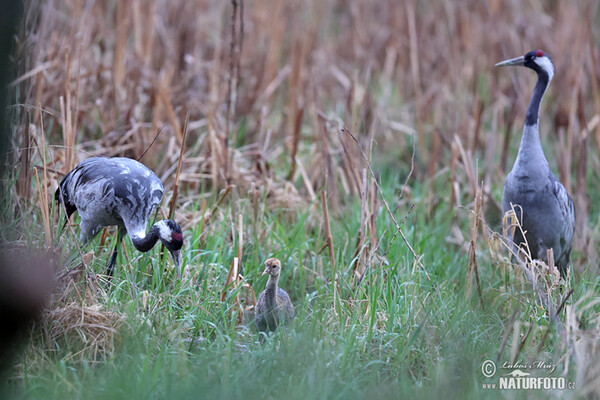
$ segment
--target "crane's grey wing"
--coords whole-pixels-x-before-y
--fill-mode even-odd
[[[264,331],[267,329],[267,325],[265,313],[266,306],[265,301],[265,293],[263,290],[260,294],[257,302],[254,309],[254,314],[255,316],[254,323],[256,327],[259,331]]]
[[[149,216],[162,198],[164,190],[161,180],[150,170],[142,164],[134,160],[123,158],[92,157],[78,164],[65,178],[61,184],[60,188],[64,202],[75,207],[79,212],[86,227],[91,235],[100,226],[120,224],[125,223],[128,233],[144,231]]]
[[[556,225],[560,235],[561,253],[556,255],[558,264],[562,267],[566,267],[569,261],[576,217],[574,203],[572,199],[568,194],[565,188],[559,180],[551,173],[552,193],[556,200],[560,214]]]
[[[264,311],[265,299],[264,301],[265,293],[264,291],[260,293],[260,294],[254,309],[255,310],[255,314],[260,314]]]
[[[138,233],[142,238],[145,234],[146,226],[150,215],[160,203],[164,193],[163,185],[160,179],[149,169],[137,161],[126,158],[113,158],[112,161],[120,173],[114,175],[110,184],[114,191],[114,197],[119,203],[120,214],[130,235]]]
[[[285,314],[285,319],[289,320],[293,319],[295,312],[294,307],[286,291],[281,288],[278,288],[277,295],[277,304],[278,308],[282,309]]]

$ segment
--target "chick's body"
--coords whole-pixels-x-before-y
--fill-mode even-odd
[[[279,276],[281,268],[279,260],[272,258],[265,262],[266,268],[262,275],[269,274],[269,278],[265,290],[259,296],[255,309],[255,323],[258,330],[262,332],[273,331],[280,325],[293,319],[294,315],[294,307],[287,293],[283,289],[278,287]]]

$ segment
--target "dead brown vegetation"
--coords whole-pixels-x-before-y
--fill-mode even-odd
[[[588,219],[591,205],[589,187],[599,182],[589,171],[600,171],[600,116],[598,30],[598,1],[587,0],[555,2],[441,1],[238,0],[235,11],[231,2],[150,0],[114,1],[62,0],[28,4],[16,56],[21,73],[10,87],[18,92],[16,149],[20,172],[16,193],[23,202],[38,201],[44,213],[45,228],[49,233],[48,203],[58,180],[78,161],[92,155],[144,157],[143,162],[156,172],[169,189],[177,188],[178,218],[185,229],[202,223],[203,230],[218,213],[218,207],[235,194],[251,198],[255,224],[263,194],[268,206],[292,210],[314,204],[315,215],[327,214],[327,220],[343,212],[348,197],[361,198],[361,226],[356,239],[355,276],[360,279],[378,247],[375,217],[384,204],[393,215],[401,203],[407,213],[411,190],[405,181],[395,208],[390,209],[378,193],[374,165],[382,164],[428,186],[427,209],[444,208],[455,214],[461,204],[475,210],[471,244],[463,236],[458,222],[448,241],[469,249],[471,270],[478,280],[476,253],[479,220],[500,226],[499,190],[514,156],[534,76],[526,73],[497,73],[493,63],[541,47],[551,54],[558,69],[543,106],[541,129],[549,160],[575,201],[577,214],[574,266],[598,266],[599,235]],[[81,329],[93,327],[100,315],[98,309],[73,309],[65,302],[53,317],[66,323],[81,312]],[[584,342],[587,333],[580,331],[566,305],[568,331]],[[241,286],[237,262],[231,266],[227,289]],[[334,272],[333,244],[328,221],[323,228]],[[214,204],[202,203],[201,212],[193,214],[188,209],[214,194]],[[435,191],[434,180],[447,180],[447,191]],[[586,351],[598,353],[596,344],[585,341]],[[481,237],[490,242],[490,233],[482,228]],[[31,193],[31,179],[36,176],[36,193]],[[110,326],[119,325],[119,316],[112,316]]]

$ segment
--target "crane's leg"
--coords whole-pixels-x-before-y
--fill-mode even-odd
[[[118,254],[118,248],[124,236],[124,231],[123,227],[119,227],[118,229],[117,240],[111,256],[107,265],[107,269],[106,274],[109,278],[110,279],[111,278],[113,274],[117,256]]]

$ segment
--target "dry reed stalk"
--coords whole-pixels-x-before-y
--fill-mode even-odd
[[[363,274],[366,267],[363,263],[365,258],[364,255],[365,250],[364,245],[365,230],[367,221],[366,215],[367,213],[366,207],[367,199],[367,174],[366,169],[363,169],[362,178],[363,186],[361,192],[361,203],[360,226],[357,235],[353,259],[356,260],[353,269],[353,275],[358,280],[362,279]]]
[[[213,118],[212,114],[207,115],[208,127],[209,136],[208,134],[208,140],[210,159],[210,168],[211,178],[214,186],[218,187],[220,182],[219,177],[219,168],[220,146],[217,133],[213,124]]]
[[[371,176],[370,193],[369,195],[371,200],[370,211],[369,227],[371,246],[371,254],[375,253],[379,245],[379,241],[377,239],[377,218],[379,206],[378,203],[378,198],[376,190],[375,182],[375,178]]]
[[[179,179],[181,171],[182,163],[185,150],[185,146],[188,132],[188,126],[190,113],[188,112],[185,119],[183,132],[183,136],[181,142],[179,158],[176,172],[175,181],[173,187],[173,193],[170,205],[170,207],[168,216],[169,220],[173,218],[178,195],[179,183]]]
[[[243,218],[242,214],[240,214],[238,220],[238,249],[237,253],[239,261],[240,260],[242,260],[243,248]]]
[[[326,168],[325,181],[326,189],[330,196],[331,202],[335,210],[338,204],[339,197],[338,190],[335,180],[334,166],[331,147],[331,141],[327,127],[327,120],[320,115],[312,117],[319,120],[321,134],[319,136],[322,146],[320,146],[321,156]]]
[[[285,9],[285,2],[275,2],[274,4],[270,2],[270,17],[268,22],[266,25],[266,29],[270,34],[269,44],[262,71],[258,71],[261,75],[261,83],[272,82],[278,73],[279,69],[279,61],[280,53],[284,39],[284,33],[288,27],[283,12]]]
[[[17,184],[17,193],[21,199],[30,199],[31,183],[31,142],[32,130],[35,130],[35,125],[31,124],[22,130],[22,145],[20,153],[21,163]]]
[[[225,284],[221,292],[221,302],[224,302],[226,298],[227,292],[230,288],[231,290],[231,285],[235,282],[238,274],[238,265],[239,259],[235,256],[231,264]]]
[[[415,0],[405,2],[408,26],[409,42],[410,64],[412,78],[412,82],[415,95],[415,101],[416,105],[415,112],[415,118],[417,126],[418,143],[424,143],[424,134],[421,122],[422,90],[421,87],[419,47],[418,45],[419,41],[417,36],[415,10],[416,4]]]
[[[291,72],[289,76],[289,91],[287,108],[289,117],[287,131],[290,137],[290,169],[287,180],[292,181],[296,170],[296,156],[298,148],[299,136],[304,108],[301,86],[304,52],[305,46],[300,38],[296,38],[294,42],[294,47],[292,53]]]
[[[51,247],[53,241],[51,228],[50,225],[50,212],[48,202],[48,179],[47,170],[46,153],[45,132],[41,108],[39,114],[40,122],[40,139],[41,143],[39,149],[42,157],[43,167],[43,186],[40,186],[40,182],[37,170],[35,167],[35,176],[38,189],[38,194],[43,221],[45,234],[45,239],[47,247]]]
[[[112,71],[113,94],[114,108],[115,112],[113,117],[117,117],[116,110],[123,107],[120,96],[123,81],[125,77],[125,57],[128,31],[127,14],[127,8],[129,3],[125,2],[118,2],[116,6],[114,19],[115,33],[115,40]]]
[[[240,78],[240,72],[241,58],[243,50],[244,36],[244,0],[239,0],[239,8],[240,6],[239,15],[240,27],[239,31],[238,44],[238,58],[236,67],[237,85],[236,89],[236,93],[239,92]],[[237,100],[237,95],[236,98]]]
[[[144,53],[144,37],[143,33],[144,29],[144,26],[147,21],[142,16],[146,7],[141,7],[141,0],[133,0],[131,3],[133,27],[134,46],[135,52],[143,57]]]
[[[326,237],[326,242],[322,249],[319,252],[319,254],[327,247],[329,251],[329,255],[332,267],[332,277],[336,276],[336,269],[335,256],[332,236],[330,223],[325,191],[321,191],[321,202],[323,213],[324,222]]]
[[[233,290],[237,290],[239,285],[239,261],[238,257],[234,257],[224,286],[221,292],[221,302],[225,302],[228,291]],[[233,304],[229,311],[231,316],[233,312],[238,311],[238,323],[242,323],[245,309],[241,306],[239,296],[239,290],[234,297],[233,295]]]
[[[594,107],[596,115],[600,115],[600,96],[599,92],[597,74],[590,74],[591,83],[594,103]],[[598,71],[596,60],[596,50],[595,48],[593,30],[591,29],[587,32],[589,32],[589,43],[590,47],[589,54],[590,62],[592,66],[591,71]],[[600,153],[600,124],[594,128],[595,134],[595,142],[597,149],[598,153]]]
[[[482,117],[484,110],[484,105],[479,96],[477,92],[477,80],[473,80],[473,95],[474,99],[471,112],[471,117],[474,122],[471,149],[473,151],[477,150],[480,146],[480,136]]]
[[[255,292],[251,285],[246,282],[245,278],[241,275],[239,275],[240,280],[243,282],[242,287],[246,289],[245,302],[244,310],[247,311],[253,309],[257,302]],[[248,304],[250,301],[250,305]]]
[[[471,192],[472,196],[476,195],[478,186],[477,179],[478,179],[472,157],[472,154],[470,150],[469,151],[465,150],[463,144],[458,135],[454,134],[454,142],[456,145],[462,161],[463,170],[466,176],[471,187]]]
[[[292,147],[290,156],[290,160],[291,164],[290,171],[287,179],[292,182],[296,171],[297,163],[296,157],[297,153],[300,136],[300,132],[301,124],[305,109],[303,105],[300,108],[294,111],[294,118],[293,125],[291,133],[292,139]]]
[[[146,40],[143,52],[144,56],[144,64],[150,66],[153,55],[155,46],[155,34],[156,30],[151,28],[146,31],[148,32],[144,35]],[[150,22],[146,21],[145,24],[148,27],[154,27],[155,25],[154,20],[156,19],[157,1],[153,0],[148,8],[148,13]],[[147,4],[147,1],[144,2]]]
[[[103,249],[106,241],[109,236],[109,232],[108,227],[104,227],[102,230],[101,237],[100,236],[99,250]]]
[[[72,145],[74,150],[78,134],[77,123],[79,111],[79,96],[80,92],[81,72],[81,64],[82,66],[81,57],[81,43],[79,43],[77,47],[77,75],[75,83],[75,104],[74,111],[72,117],[71,129],[72,131]],[[77,157],[73,155],[72,161],[74,167]],[[68,97],[71,97],[70,92]]]
[[[52,234],[50,226],[50,221],[49,210],[47,200],[47,189],[45,181],[41,183],[39,177],[37,168],[34,167],[34,174],[37,187],[38,191],[38,198],[42,215],[45,237],[46,246],[49,248],[52,246]]]
[[[477,290],[482,309],[486,309],[483,302],[481,287],[479,279],[477,258],[476,253],[476,249],[477,237],[479,229],[479,224],[482,201],[482,186],[478,186],[476,196],[474,200],[473,220],[471,232],[471,240],[469,246],[469,268],[467,274],[467,291],[466,298],[470,297],[473,283],[473,273],[474,273],[477,286]]]
[[[201,203],[201,207],[200,214],[202,216],[202,220],[200,228],[200,234],[198,240],[198,248],[200,249],[203,247],[205,234],[206,219],[205,216],[207,205],[206,199],[202,199]]]
[[[177,141],[182,144],[183,140],[183,136],[181,128],[180,123],[175,112],[171,97],[169,93],[168,88],[173,77],[175,71],[173,65],[169,65],[166,71],[162,76],[162,79],[158,83],[158,88],[159,98],[166,110],[168,120],[172,127],[175,133]]]
[[[450,194],[448,211],[450,215],[454,215],[454,208],[455,204],[460,204],[460,188],[459,183],[457,179],[457,169],[459,153],[458,148],[454,140],[451,145],[450,177]]]
[[[72,106],[70,84],[70,53],[68,48],[65,53],[65,97],[66,101],[64,110],[61,109],[61,115],[65,116],[62,122],[63,130],[63,137],[65,148],[65,164],[64,166],[66,171],[70,171],[74,166],[74,149],[76,132],[74,130],[73,123]]]
[[[36,73],[36,83],[35,100],[33,104],[35,104],[41,107],[41,98],[45,87],[44,83],[43,74],[41,70]]]
[[[314,202],[316,199],[316,195],[313,188],[313,185],[303,164],[301,160],[300,159],[296,159],[296,163],[299,171],[304,183],[304,185],[308,193],[310,202]]]
[[[231,132],[232,121],[234,117],[237,99],[238,78],[237,73],[240,69],[235,67],[239,62],[239,55],[236,51],[237,47],[237,40],[236,29],[238,9],[238,0],[231,0],[232,8],[230,23],[231,32],[229,58],[229,73],[227,83],[225,129],[221,138],[223,144],[224,172],[226,182],[229,182],[231,166],[230,164],[229,143]]]
[[[428,172],[429,172],[428,185],[428,191],[427,202],[428,206],[427,211],[428,216],[430,216],[433,209],[434,190],[434,186],[435,176],[437,173],[437,166],[440,159],[441,136],[437,128],[433,133],[429,163]],[[454,181],[450,180],[451,184]],[[452,202],[452,197],[449,201]],[[452,208],[452,205],[449,206]]]

